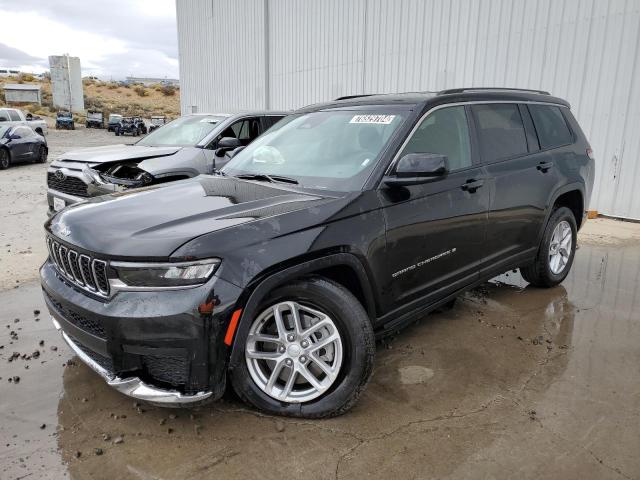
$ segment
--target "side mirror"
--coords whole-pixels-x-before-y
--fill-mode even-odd
[[[394,173],[384,178],[384,183],[390,187],[414,185],[426,183],[434,179],[445,175],[449,170],[448,160],[447,155],[427,153],[415,153],[405,155],[399,160]]]
[[[232,137],[223,137],[218,141],[217,148],[215,151],[215,155],[218,157],[223,157],[226,152],[237,148],[242,146],[242,145],[239,139]]]
[[[231,152],[229,155],[230,158],[232,158],[236,156],[239,153],[247,147],[245,146],[240,146],[231,151]]]
[[[32,114],[28,113],[25,117],[27,121],[32,121],[33,117]]]

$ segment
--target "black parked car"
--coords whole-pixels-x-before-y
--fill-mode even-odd
[[[6,169],[13,163],[28,161],[34,161],[38,163],[46,163],[48,152],[47,142],[45,138],[35,132],[28,126],[4,126],[0,125],[0,169]]]
[[[533,286],[550,287],[564,281],[574,259],[577,231],[583,223],[594,180],[592,150],[565,101],[542,92],[504,90],[460,89],[431,94],[381,95],[354,97],[305,108],[287,117],[237,155],[216,175],[204,175],[160,188],[97,198],[62,210],[45,225],[50,256],[40,271],[47,306],[69,346],[114,388],[133,397],[161,404],[187,404],[220,398],[229,378],[236,392],[249,403],[270,413],[315,418],[345,413],[366,387],[373,368],[376,337],[393,332],[452,300],[463,291],[515,267]]]
[[[55,129],[66,129],[75,130],[75,125],[72,113],[67,111],[60,111],[62,112],[57,112],[56,116],[56,120]]]
[[[133,136],[137,136],[147,133],[147,129],[144,123],[140,117],[123,117],[121,121],[115,127],[114,131],[116,136],[130,134]]]

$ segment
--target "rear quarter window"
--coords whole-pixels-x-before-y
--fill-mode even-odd
[[[531,104],[529,109],[539,140],[541,149],[546,149],[553,148],[572,143],[573,137],[564,117],[559,107],[548,105],[537,105]]]
[[[517,104],[487,104],[485,105],[474,105],[472,109],[475,117],[482,158],[484,162],[491,163],[528,153],[527,140],[522,118]]]

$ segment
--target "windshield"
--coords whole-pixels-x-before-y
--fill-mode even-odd
[[[1,126],[0,124],[0,139],[5,137],[7,133],[11,127],[9,126]]]
[[[227,118],[223,116],[193,115],[181,117],[164,125],[162,129],[156,129],[135,145],[152,146],[195,146],[215,129],[218,124]]]
[[[222,170],[227,175],[265,174],[272,176],[283,176],[295,179],[302,187],[340,191],[352,191],[361,189],[378,160],[383,149],[404,119],[405,112],[394,111],[350,110],[330,110],[290,116],[284,119],[233,158]]]
[[[59,118],[71,118],[71,116],[72,116],[70,112],[59,112],[58,115]]]
[[[114,114],[113,114],[109,116],[109,121],[120,121],[122,119],[122,115]]]

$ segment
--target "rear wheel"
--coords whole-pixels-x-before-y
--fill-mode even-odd
[[[552,287],[562,282],[568,274],[574,259],[577,236],[577,228],[575,218],[571,210],[565,207],[560,207],[552,213],[544,233],[534,262],[530,265],[521,268],[520,271],[524,279],[531,284],[538,287]]]
[[[4,148],[0,148],[0,169],[2,170],[7,169],[10,165],[10,156],[9,152],[5,149]]]
[[[363,307],[351,293],[339,284],[320,277],[311,277],[274,290],[263,303],[243,338],[238,337],[236,348],[242,348],[243,362],[232,371],[232,386],[243,400],[260,409],[273,414],[311,418],[329,417],[342,414],[354,405],[368,382],[372,372],[375,350],[375,339],[369,319]]]
[[[39,163],[46,163],[47,159],[47,155],[48,153],[47,148],[42,145],[40,145],[37,157],[36,156],[36,161]]]

